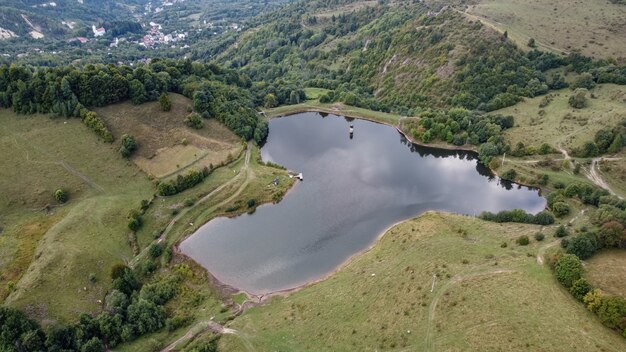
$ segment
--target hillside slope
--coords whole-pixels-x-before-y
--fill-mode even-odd
[[[461,106],[472,109],[492,110],[513,104],[522,97],[531,97],[547,91],[553,79],[544,72],[563,63],[557,56],[538,53],[527,54],[520,50],[506,37],[489,27],[473,21],[449,8],[436,9],[419,3],[393,2],[344,1],[331,5],[321,1],[290,5],[275,15],[274,21],[246,33],[219,57],[228,66],[241,68],[255,81],[276,84],[296,82],[301,85],[329,89],[334,92],[324,99],[384,111],[392,110],[405,114],[413,114],[423,108]]]

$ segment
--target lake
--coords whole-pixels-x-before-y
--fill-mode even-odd
[[[478,162],[475,153],[427,148],[412,144],[393,127],[371,122],[318,113],[304,113],[270,120],[268,138],[261,150],[263,158],[304,174],[304,181],[298,182],[279,204],[262,205],[255,213],[232,218],[217,218],[207,223],[180,245],[182,251],[204,267],[223,283],[253,294],[264,294],[292,288],[324,277],[353,255],[367,249],[379,235],[395,223],[414,217],[428,210],[438,210],[473,215],[481,212],[520,208],[533,213],[543,210],[546,203],[537,190],[500,180]],[[348,135],[351,123],[354,127],[353,139]]]

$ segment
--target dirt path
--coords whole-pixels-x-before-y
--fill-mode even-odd
[[[220,324],[214,321],[210,320],[204,320],[206,321],[201,321],[195,324],[189,329],[187,333],[169,345],[165,348],[160,351],[163,352],[167,352],[174,351],[177,347],[179,345],[185,342],[191,341],[195,337],[201,334],[207,330],[217,334],[237,334],[237,331],[233,329],[227,328]]]
[[[428,327],[425,342],[425,351],[434,351],[435,349],[434,343],[435,327],[436,308],[441,298],[448,289],[464,280],[487,275],[494,275],[508,273],[512,273],[515,271],[508,269],[492,269],[492,270],[456,275],[449,281],[444,284],[438,289],[437,289],[429,307],[428,320]]]
[[[586,174],[587,178],[595,184],[600,187],[610,192],[611,194],[623,199],[623,198],[615,193],[610,187],[602,178],[597,171],[597,167],[598,161],[603,160],[618,160],[621,158],[593,158],[589,170]]]

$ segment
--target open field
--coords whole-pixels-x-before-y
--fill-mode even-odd
[[[304,88],[304,91],[306,95],[306,99],[309,100],[317,100],[324,94],[325,94],[330,91],[328,89],[320,88],[314,88],[308,87],[310,88]]]
[[[558,52],[567,52],[578,51],[587,56],[598,58],[626,58],[626,6],[611,3],[606,0],[558,0],[554,1],[536,0],[531,1],[523,0],[478,0],[476,5],[471,5],[467,8],[460,8],[461,11],[466,11],[469,17],[480,20],[498,29],[502,32],[508,31],[509,37],[517,43],[519,47],[529,49],[527,45],[529,38],[534,38],[540,49]]]
[[[468,350],[495,351],[620,351],[626,349],[626,342],[617,334],[603,327],[597,319],[558,285],[548,267],[539,263],[545,249],[553,244],[552,229],[545,229],[546,241],[536,242],[531,236],[542,228],[530,225],[488,223],[474,218],[431,212],[393,227],[369,252],[359,255],[328,279],[285,297],[274,297],[267,303],[249,310],[228,325],[238,332],[219,340],[223,350],[353,351],[398,350],[434,351],[444,349],[452,351]],[[529,246],[518,246],[514,240],[524,233],[532,238]]]
[[[302,112],[313,111],[319,111],[332,114],[337,114],[343,116],[365,119],[388,124],[394,126],[398,125],[401,118],[401,116],[396,114],[380,112],[351,106],[346,105],[341,103],[323,104],[316,101],[308,101],[305,103],[290,105],[286,105],[270,109],[265,109],[264,111],[267,117],[276,117],[294,114]]]
[[[612,249],[599,252],[586,261],[585,271],[585,277],[593,286],[601,289],[609,294],[616,295],[620,295],[626,298],[626,250],[620,249]]]
[[[119,103],[95,110],[107,123],[116,139],[115,145],[119,145],[122,134],[129,134],[134,136],[139,146],[135,154],[132,158],[137,165],[148,174],[160,178],[170,176],[187,168],[193,166],[200,170],[203,166],[219,165],[227,161],[229,155],[235,156],[242,150],[240,139],[220,123],[213,119],[204,120],[204,128],[197,130],[185,126],[184,118],[188,115],[187,108],[192,105],[191,101],[183,96],[171,93],[170,97],[172,101],[172,109],[168,112],[161,111],[158,102],[150,102],[139,105],[134,105],[129,102]]]
[[[598,86],[591,91],[595,97],[588,100],[588,107],[581,109],[575,109],[569,106],[568,99],[573,92],[569,89],[558,90],[549,94],[553,99],[548,105],[542,108],[539,105],[546,96],[541,96],[526,100],[513,106],[495,111],[500,114],[515,116],[515,127],[508,130],[504,133],[514,148],[518,142],[522,142],[527,146],[539,147],[543,143],[547,143],[556,148],[561,147],[571,150],[573,148],[582,146],[586,141],[592,141],[597,131],[603,128],[612,128],[626,118],[626,87],[609,84],[604,84]]]
[[[137,208],[140,201],[151,197],[154,188],[145,175],[131,163],[121,158],[114,146],[104,144],[78,120],[52,119],[42,115],[18,116],[3,109],[0,113],[0,146],[9,152],[0,154],[0,203],[1,225],[5,229],[1,238],[2,244],[2,284],[5,288],[8,280],[13,281],[14,286],[5,302],[24,309],[32,316],[46,322],[65,321],[77,318],[78,313],[99,311],[100,306],[97,302],[110,285],[108,275],[113,264],[129,259],[132,254],[128,245],[127,212],[133,208]],[[51,194],[58,188],[65,188],[71,197],[68,203],[58,207]],[[90,273],[96,277],[96,283],[89,282]]]

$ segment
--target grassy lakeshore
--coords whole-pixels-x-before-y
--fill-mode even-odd
[[[280,106],[275,108],[263,110],[267,117],[271,118],[312,111],[317,112],[322,112],[332,114],[336,114],[348,117],[364,119],[387,124],[393,126],[397,126],[401,120],[402,116],[395,114],[376,111],[350,106],[340,103],[324,104],[313,100],[311,100],[304,103]]]
[[[276,297],[264,305],[250,309],[228,326],[238,333],[222,337],[219,344],[223,350],[234,351],[255,349],[260,351],[287,350],[293,351],[406,350],[434,351],[444,348],[450,350],[531,351],[619,351],[626,348],[626,340],[601,325],[597,319],[558,285],[548,267],[542,264],[543,254],[556,241],[549,235],[542,243],[532,240],[529,246],[518,246],[514,239],[523,234],[530,235],[542,230],[539,226],[516,224],[493,224],[469,217],[431,212],[395,226],[369,251],[356,257],[336,274],[326,280],[285,297]]]

